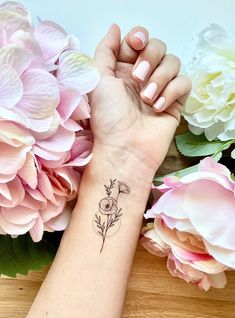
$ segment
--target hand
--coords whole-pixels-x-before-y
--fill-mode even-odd
[[[108,153],[126,150],[153,171],[159,167],[165,156],[180,120],[180,111],[191,89],[191,82],[187,77],[178,75],[180,68],[180,60],[172,54],[166,54],[166,46],[162,41],[155,39],[148,40],[148,31],[142,27],[134,28],[120,41],[120,30],[117,25],[113,25],[98,46],[95,55],[95,59],[101,74],[100,85],[91,93],[90,100],[92,110],[91,127],[94,134],[94,149],[101,148]]]

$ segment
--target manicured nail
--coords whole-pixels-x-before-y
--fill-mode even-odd
[[[148,73],[150,69],[150,65],[148,61],[143,60],[143,61],[140,62],[137,66],[133,72],[134,75],[141,80],[144,80]]]
[[[157,84],[153,82],[149,84],[148,84],[146,88],[143,90],[142,95],[147,98],[151,100],[153,98],[157,91]]]
[[[137,32],[133,35],[140,40],[141,40],[142,43],[145,44],[146,40],[145,34],[142,32]]]
[[[165,96],[164,98],[163,96],[159,98],[153,106],[156,110],[161,110],[165,103]]]

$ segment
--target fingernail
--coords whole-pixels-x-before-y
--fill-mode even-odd
[[[140,40],[141,40],[142,43],[145,44],[146,40],[145,34],[142,32],[137,32],[133,35]]]
[[[144,90],[143,89],[142,95],[147,98],[151,100],[153,98],[157,91],[157,84],[153,82],[149,84],[148,85]]]
[[[163,96],[159,98],[153,106],[156,110],[161,110],[165,103],[165,96],[164,98]]]
[[[140,62],[137,66],[133,72],[134,75],[141,80],[144,80],[148,73],[150,69],[150,65],[148,61],[143,60],[143,61]]]

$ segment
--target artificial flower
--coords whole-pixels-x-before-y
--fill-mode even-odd
[[[229,36],[222,28],[215,24],[212,24],[201,32],[194,40],[193,47],[186,63],[185,61],[185,71],[192,81],[192,91],[183,111],[183,115],[189,124],[189,129],[194,133],[198,135],[204,133],[208,140],[219,139],[223,141],[235,139],[235,48],[235,37]]]
[[[87,125],[87,120],[90,116],[89,102],[86,94],[95,88],[99,79],[99,74],[92,60],[79,52],[79,41],[74,35],[68,35],[64,29],[52,21],[40,21],[35,28],[32,23],[30,13],[21,4],[14,2],[5,2],[0,7],[0,151],[0,234],[9,234],[13,237],[29,232],[34,241],[40,241],[44,231],[56,231],[63,230],[67,227],[71,213],[71,209],[67,202],[75,199],[78,191],[80,178],[84,166],[91,160],[92,136]]]
[[[144,232],[143,244],[152,253],[163,256],[172,254],[174,257],[175,269],[171,266],[172,272],[179,276],[190,272],[192,276],[197,273],[192,269],[199,271],[202,280],[207,282],[199,285],[206,290],[211,286],[220,287],[224,287],[225,281],[223,272],[228,269],[235,269],[235,217],[235,182],[231,179],[230,172],[224,165],[215,162],[210,156],[201,161],[198,167],[198,171],[189,174],[181,178],[173,176],[166,177],[163,184],[155,189],[159,190],[163,193],[159,199],[145,215],[145,219],[154,218],[154,224],[151,228]],[[201,273],[207,274],[206,278]],[[195,282],[196,278],[190,279]]]

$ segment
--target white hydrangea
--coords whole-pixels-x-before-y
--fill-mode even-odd
[[[192,80],[193,86],[191,94],[183,110],[183,115],[189,124],[189,129],[194,133],[198,135],[204,132],[208,140],[220,139],[224,141],[226,140],[235,139],[235,38],[229,37],[225,31],[219,25],[212,24],[201,32],[198,36],[194,38],[193,49],[191,46],[190,59],[184,66],[187,74]]]

